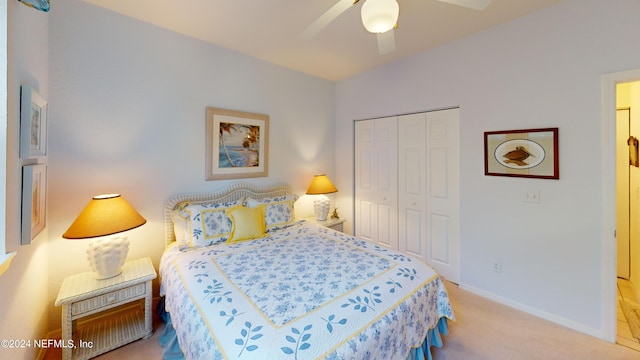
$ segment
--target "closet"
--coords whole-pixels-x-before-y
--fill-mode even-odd
[[[459,108],[449,109],[367,120],[356,121],[354,134],[355,154],[355,234],[381,246],[405,252],[423,259],[445,277],[454,282],[459,282]]]

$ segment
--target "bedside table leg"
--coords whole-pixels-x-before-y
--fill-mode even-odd
[[[62,339],[64,344],[68,344],[72,340],[73,328],[73,323],[71,313],[71,306],[63,305],[62,310]],[[62,349],[62,360],[72,360],[72,349],[65,346]]]
[[[143,339],[147,339],[151,337],[153,328],[152,327],[152,281],[148,281],[146,284],[146,290],[144,302],[145,302],[145,325],[146,335]]]

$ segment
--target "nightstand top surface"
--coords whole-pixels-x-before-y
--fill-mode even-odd
[[[342,223],[346,221],[346,219],[340,218],[328,218],[324,221],[320,221],[315,218],[317,217],[306,217],[308,218],[304,218],[304,220],[323,226],[329,227],[338,224]]]
[[[110,278],[101,280],[95,279],[95,274],[91,271],[69,276],[65,278],[62,285],[55,303],[56,306],[66,304],[123,288],[136,284],[151,280],[157,276],[150,258],[146,257],[140,259],[126,262],[123,266],[121,275]]]

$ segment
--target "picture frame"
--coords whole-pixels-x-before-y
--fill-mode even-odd
[[[20,158],[25,159],[43,158],[47,156],[48,103],[40,95],[35,89],[27,86],[21,86],[20,132]]]
[[[45,12],[49,12],[50,10],[50,0],[19,0],[19,1],[28,6],[37,10]]]
[[[484,132],[484,146],[485,176],[500,176],[545,179],[559,179],[559,160],[558,137],[558,128],[532,129]]]
[[[268,176],[268,147],[269,115],[211,107],[207,107],[206,114],[206,137],[205,180],[217,180],[262,177]]]
[[[31,244],[32,240],[43,230],[46,225],[47,174],[47,168],[46,164],[36,164],[32,165],[23,165],[22,199],[21,226],[21,244],[26,245]]]
[[[639,159],[639,139],[634,137],[635,136],[630,136],[627,141],[627,143],[629,147],[629,165],[631,166],[638,167],[640,166]]]

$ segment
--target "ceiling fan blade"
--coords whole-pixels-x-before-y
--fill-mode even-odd
[[[395,49],[395,33],[394,28],[384,33],[377,33],[378,47],[380,55],[384,55],[393,52]]]
[[[300,38],[308,40],[324,29],[327,25],[349,8],[349,7],[358,2],[353,0],[340,0],[330,8],[323,14],[317,19],[299,35]]]
[[[460,6],[473,9],[478,11],[482,11],[483,10],[490,4],[492,0],[438,0],[438,1],[451,4]]]

